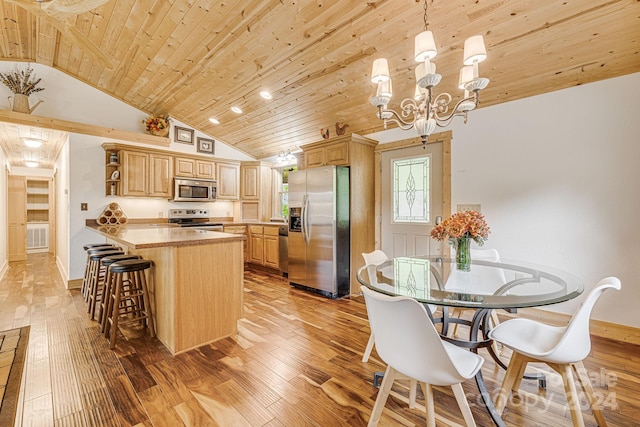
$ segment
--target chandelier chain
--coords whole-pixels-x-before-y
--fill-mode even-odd
[[[424,5],[424,17],[423,15],[424,23],[424,31],[427,31],[428,29],[428,12],[427,14],[428,6],[428,0],[425,0]]]

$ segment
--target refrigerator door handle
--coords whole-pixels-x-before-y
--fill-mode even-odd
[[[307,213],[307,196],[306,193],[303,197],[301,211],[301,231],[303,239],[305,245],[308,244],[307,233],[306,234],[307,225],[306,221]]]
[[[306,194],[304,203],[305,207],[305,211],[304,209],[305,214],[304,218],[305,218],[304,231],[306,238],[306,243],[309,244],[311,239],[311,230],[310,230],[308,218],[309,218],[308,212],[309,208],[309,196],[307,195]]]

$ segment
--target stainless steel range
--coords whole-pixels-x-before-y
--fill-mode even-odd
[[[169,209],[169,223],[179,224],[182,227],[191,227],[202,230],[215,231],[223,232],[223,227],[222,223],[214,223],[209,221],[209,209]]]

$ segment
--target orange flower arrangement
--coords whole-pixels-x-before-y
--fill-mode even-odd
[[[151,115],[146,119],[141,121],[146,126],[146,131],[151,132],[160,133],[164,130],[169,128],[169,123],[170,119],[169,116],[157,116]]]
[[[470,210],[456,213],[432,229],[430,234],[432,238],[441,241],[448,237],[455,245],[456,240],[465,237],[473,239],[479,245],[483,245],[487,239],[490,232],[490,229],[486,222],[484,217],[480,212]]]

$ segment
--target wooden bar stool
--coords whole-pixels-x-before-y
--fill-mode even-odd
[[[145,274],[145,270],[151,270],[153,265],[152,261],[140,259],[138,260],[126,260],[113,263],[109,267],[109,273],[113,275],[111,286],[110,299],[111,311],[106,319],[105,336],[109,338],[111,350],[115,347],[118,324],[134,322],[142,322],[149,330],[151,337],[155,336],[155,331],[150,298]]]
[[[114,249],[120,249],[112,244],[101,243],[99,244],[88,244],[83,246],[83,248],[87,253],[87,257],[85,265],[85,270],[82,284],[81,291],[82,296],[86,298],[86,290],[89,276],[90,266],[90,261],[89,257],[90,255],[89,251],[95,251],[91,253],[94,253],[100,251]]]
[[[101,266],[100,262],[104,257],[124,254],[123,250],[112,248],[111,249],[99,251],[91,250],[89,252],[89,272],[85,292],[85,301],[88,305],[88,314],[91,310],[90,302],[95,300],[95,293],[98,287],[104,279],[105,271]]]
[[[137,255],[128,254],[108,256],[101,260],[101,266],[105,269],[106,273],[104,281],[104,285],[101,290],[96,307],[98,307],[97,320],[101,327],[101,333],[104,333],[105,327],[105,321],[107,317],[106,313],[110,313],[112,310],[110,303],[111,299],[110,296],[112,292],[114,280],[114,274],[108,271],[108,267],[112,264],[119,261],[140,259],[141,257]]]

